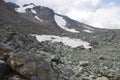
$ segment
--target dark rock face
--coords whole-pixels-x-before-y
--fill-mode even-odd
[[[8,66],[4,61],[0,60],[0,80],[3,80],[5,76],[10,75],[11,71],[11,70]]]
[[[19,8],[20,7],[16,4],[11,2],[8,2],[7,4],[11,9],[15,10],[15,8]]]
[[[38,17],[39,17],[44,20],[47,21],[47,20],[52,22],[53,22],[54,18],[54,11],[51,9],[47,7],[39,6],[37,6],[32,9],[36,10],[37,14],[38,12]],[[53,21],[51,21],[51,20],[52,20]]]

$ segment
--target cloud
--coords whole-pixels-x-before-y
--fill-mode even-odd
[[[120,6],[115,3],[117,3],[116,1],[118,0],[74,0],[76,1],[72,0],[15,0],[15,2],[21,5],[28,3],[34,2],[35,4],[49,7],[55,10],[56,13],[58,13],[69,16],[71,18],[87,24],[89,24],[95,27],[104,28],[111,28],[109,29],[113,28],[118,29],[116,28],[120,29],[120,15],[119,17],[120,11]]]
[[[119,17],[120,12],[120,8],[115,6],[109,6],[111,7],[106,7],[98,9],[87,18],[88,21],[89,19],[89,22],[88,23],[92,25],[97,27],[97,26],[102,28],[106,27],[104,28],[120,28],[119,24],[120,26],[120,21],[119,23],[120,19],[120,15]]]

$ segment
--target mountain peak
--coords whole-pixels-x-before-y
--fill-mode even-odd
[[[0,7],[7,7],[7,6],[5,2],[6,1],[0,0]]]
[[[3,0],[0,0],[0,8],[1,8],[5,9],[11,12],[15,12],[13,13],[17,12],[15,10],[15,8],[19,7],[19,6],[13,3],[9,2],[8,3]]]
[[[19,8],[20,7],[16,4],[11,2],[7,2],[7,4],[11,9],[15,10],[15,8]]]

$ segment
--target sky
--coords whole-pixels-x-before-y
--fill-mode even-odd
[[[4,1],[9,1],[14,2],[22,6],[23,4],[27,4],[32,2],[36,4],[37,5],[46,6],[53,9],[55,12],[60,14],[65,15],[71,18],[80,22],[81,22],[91,25],[95,27],[101,28],[116,29],[120,29],[120,0],[6,0]]]

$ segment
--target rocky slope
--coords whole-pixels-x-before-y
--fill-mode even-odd
[[[120,80],[120,55],[119,51],[120,43],[119,38],[120,40],[119,34],[120,36],[120,30],[116,30],[98,29],[71,19],[66,16],[61,15],[56,13],[51,9],[47,8],[48,7],[37,6],[31,3],[32,4],[27,4],[22,7],[22,13],[15,12],[14,8],[18,8],[21,12],[21,9],[17,6],[14,4],[9,3],[9,5],[5,3],[5,2],[1,0],[0,3],[0,80]],[[43,41],[39,42],[36,36],[31,35],[31,34],[35,34],[39,35],[41,34],[48,35],[54,35],[64,37],[69,37],[77,40],[80,39],[84,41],[87,41],[91,47],[86,49],[83,45],[74,48],[64,44],[62,41],[56,42],[52,42],[52,40],[55,40],[55,37],[51,37],[51,39],[46,41]],[[14,10],[14,11],[9,10],[8,7]],[[3,5],[7,5],[7,7],[3,7]]]

